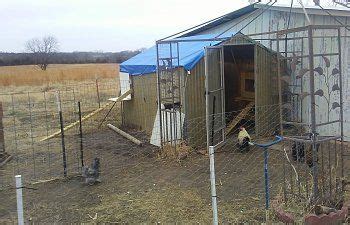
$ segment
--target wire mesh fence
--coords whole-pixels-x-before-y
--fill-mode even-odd
[[[34,222],[146,222],[191,222],[208,223],[212,221],[207,141],[206,118],[202,117],[185,120],[183,140],[177,142],[176,148],[172,145],[165,145],[163,149],[149,144],[150,134],[122,125],[119,105],[114,107],[105,121],[105,117],[112,105],[108,105],[97,115],[83,121],[81,139],[79,125],[65,131],[65,139],[68,175],[71,179],[32,184],[37,181],[63,177],[62,140],[59,136],[40,142],[44,138],[60,130],[56,97],[47,93],[46,110],[38,110],[38,104],[22,106],[29,115],[22,117],[15,117],[16,126],[13,125],[13,115],[5,112],[4,123],[12,125],[4,130],[7,149],[13,149],[14,158],[1,172],[2,185],[13,185],[13,174],[22,173],[26,184],[36,190],[25,190],[24,198],[25,206],[25,218]],[[264,151],[256,146],[241,147],[237,139],[240,127],[244,127],[250,135],[253,142],[262,143],[270,141],[279,130],[278,123],[270,123],[266,121],[259,125],[269,129],[257,130],[255,124],[255,108],[252,108],[243,119],[239,121],[231,131],[226,133],[225,143],[215,152],[216,183],[220,223],[265,222]],[[311,207],[310,198],[312,194],[313,180],[311,169],[308,163],[309,146],[304,143],[304,156],[300,154],[293,141],[285,141],[268,149],[269,155],[268,162],[270,199],[279,202],[288,212],[299,213],[300,219]],[[338,142],[330,141],[321,145],[318,152],[318,166],[320,173],[319,185],[322,201],[339,200],[339,176],[336,172],[341,166]],[[76,99],[77,102],[66,100],[61,92],[62,111],[65,126],[79,120],[77,101],[81,100],[82,118],[98,109],[98,104],[90,99]],[[90,166],[94,158],[99,158],[101,163],[101,183],[93,186],[84,185],[84,178],[71,176],[81,173],[81,149],[83,153],[84,165]],[[0,209],[5,221],[16,221],[16,210],[14,190],[3,187],[8,194],[4,198],[4,204]],[[142,146],[136,145],[129,140],[108,129],[105,123],[110,123],[122,129],[143,142]],[[278,104],[259,108],[260,112],[269,113],[269,117],[276,121],[280,118]],[[225,113],[226,124],[230,124],[242,111]],[[108,93],[105,98],[101,98],[102,107],[107,103]],[[293,127],[289,127],[286,132],[294,133]],[[112,90],[109,95],[114,98],[116,90]],[[29,123],[31,110],[33,124]],[[277,219],[271,214],[272,222]],[[15,109],[19,110],[19,105],[15,105]],[[220,116],[214,117],[221,120]]]
[[[2,176],[1,185],[12,184],[13,174],[25,174],[26,180],[32,181],[44,180],[62,176],[62,138],[56,133],[60,131],[60,117],[58,105],[62,107],[62,120],[64,128],[65,127],[79,120],[78,106],[78,102],[81,102],[82,108],[81,114],[84,116],[108,104],[108,98],[114,97],[118,95],[118,84],[113,82],[96,82],[93,83],[67,87],[63,90],[51,90],[43,92],[27,92],[7,94],[0,95],[0,101],[2,102],[3,122],[4,144],[6,152],[14,157],[11,163],[13,170],[6,170],[6,175]],[[67,148],[67,170],[73,173],[79,172],[78,153],[76,146],[77,138],[71,135],[80,133],[76,122],[75,124],[67,133],[65,144],[65,148]],[[86,123],[93,123],[91,119]],[[53,138],[47,138],[54,134]]]

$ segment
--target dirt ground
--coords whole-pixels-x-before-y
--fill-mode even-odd
[[[50,223],[57,222],[63,223],[74,222],[170,222],[193,222],[210,223],[212,217],[210,202],[209,160],[207,156],[194,153],[181,162],[160,158],[156,148],[148,144],[144,134],[136,131],[128,131],[132,134],[145,142],[144,146],[136,147],[132,143],[109,130],[104,130],[86,135],[84,140],[85,162],[89,163],[96,156],[100,158],[102,167],[101,183],[93,186],[84,185],[83,178],[78,176],[27,186],[35,189],[24,189],[25,221]],[[245,158],[254,156],[253,152],[241,155],[230,152],[217,154],[218,192],[221,218],[228,222],[247,221],[263,221],[264,215],[262,200],[263,196],[260,191],[256,192],[251,184],[262,188],[261,169],[257,170],[256,176],[241,176],[260,164],[255,161],[243,168],[237,167],[237,163]],[[16,218],[16,201],[14,188],[4,188],[0,192],[0,197],[3,203],[0,207],[0,222],[14,222]],[[13,168],[8,164],[4,170]],[[238,198],[240,194],[249,198]],[[255,207],[258,203],[262,207]]]
[[[83,178],[72,172],[68,178],[37,184],[26,184],[27,189],[23,189],[24,195],[25,221],[29,222],[52,223],[119,222],[132,223],[155,222],[211,223],[212,217],[209,172],[209,156],[193,153],[180,162],[160,157],[157,148],[149,144],[144,133],[131,130],[127,131],[144,142],[144,146],[138,147],[126,139],[109,130],[104,129],[99,131],[86,134],[84,138],[84,144],[85,164],[89,164],[94,157],[100,157],[102,169],[101,176],[101,183],[91,186],[84,184]],[[228,223],[247,222],[261,222],[265,221],[264,198],[263,162],[262,151],[253,148],[250,152],[244,153],[226,151],[216,154],[217,191],[220,221]],[[0,190],[0,223],[16,223],[16,196],[14,187],[5,187]],[[271,181],[271,192],[274,197],[281,193],[282,177],[282,166],[281,153],[270,152],[269,162]],[[11,163],[0,171],[12,170]],[[77,139],[76,135],[69,138]],[[60,172],[62,167],[57,167]]]

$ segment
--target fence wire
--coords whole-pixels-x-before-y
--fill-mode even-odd
[[[39,142],[44,138],[60,130],[56,98],[53,92],[41,94],[40,99],[47,99],[43,102],[35,95],[11,96],[10,108],[5,106],[4,117],[5,147],[15,158],[1,170],[1,194],[4,203],[0,207],[0,221],[9,222],[16,222],[16,205],[13,174],[22,174],[26,186],[34,189],[24,189],[25,218],[29,222],[56,223],[93,222],[186,222],[211,223],[212,219],[209,173],[209,161],[206,146],[206,118],[202,117],[186,120],[187,133],[182,141],[178,141],[176,149],[169,145],[161,149],[148,143],[151,134],[122,125],[119,102],[113,109],[105,121],[100,125],[112,105],[109,105],[97,115],[86,120],[82,124],[83,136],[80,140],[79,125],[65,132],[68,179],[63,179],[62,148],[60,136]],[[256,134],[254,112],[253,108],[247,118],[242,120],[226,137],[225,145],[216,150],[215,157],[219,220],[224,223],[265,222],[264,163],[263,149],[251,145],[247,151],[241,151],[237,141],[239,127],[245,127],[254,142],[266,142],[272,140],[277,129],[265,129],[265,133]],[[300,218],[307,210],[311,210],[309,201],[312,191],[312,175],[306,159],[293,158],[293,142],[286,141],[269,149],[269,167],[271,200],[277,201],[288,211],[299,214]],[[332,146],[333,142],[323,144],[319,151],[319,166],[321,173],[320,183],[321,197],[326,200],[337,199],[330,196],[336,196],[339,177],[335,174],[339,151]],[[72,99],[72,92],[61,92],[61,99],[64,124],[67,125],[78,120],[78,113],[77,101],[81,101],[82,117],[87,115],[99,108],[96,96]],[[77,175],[81,173],[81,149],[84,154],[83,161],[88,167],[96,157],[101,160],[101,183],[91,186],[84,184],[84,179]],[[107,122],[115,125],[143,142],[142,146],[138,146],[107,128]],[[279,121],[279,106],[273,105],[259,108],[260,112],[269,113],[275,121]],[[106,89],[104,97],[100,98],[102,107],[106,104],[109,97],[116,97],[118,89]],[[237,111],[224,114],[228,124],[241,111]],[[59,177],[55,181],[39,183],[46,180]],[[266,123],[259,126],[272,127]],[[309,148],[305,145],[305,155]],[[295,132],[290,127],[289,132]],[[80,93],[75,89],[74,94]],[[272,216],[273,221],[277,219]]]

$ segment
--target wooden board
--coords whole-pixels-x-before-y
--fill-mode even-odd
[[[239,122],[247,116],[249,112],[254,106],[254,102],[250,102],[237,116],[237,117],[232,120],[228,125],[226,129],[226,135],[227,135],[236,127]]]
[[[81,121],[83,122],[88,119],[94,116],[105,109],[106,108],[114,102],[118,102],[121,101],[127,96],[132,93],[132,90],[129,90],[122,95],[116,98],[112,98],[108,100],[112,102],[109,102],[107,103],[103,106],[102,107],[95,110],[89,114],[83,117],[82,117]],[[40,142],[42,142],[50,139],[56,137],[61,134],[61,130],[58,131],[40,140]],[[79,124],[79,120],[76,121],[66,126],[63,130],[66,131],[78,125]]]

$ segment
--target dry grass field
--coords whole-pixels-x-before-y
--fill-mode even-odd
[[[63,122],[65,126],[78,120],[78,102],[81,103],[82,116],[86,115],[99,108],[107,104],[109,98],[118,96],[119,89],[118,72],[119,68],[117,64],[83,64],[78,65],[50,65],[46,71],[39,70],[37,66],[0,67],[0,101],[3,113],[2,121],[5,141],[6,151],[10,154],[15,156],[16,164],[13,164],[15,171],[27,174],[26,178],[31,180],[46,179],[56,176],[51,174],[45,175],[39,175],[40,172],[47,173],[54,169],[52,156],[53,152],[59,153],[61,151],[59,142],[55,140],[49,141],[45,143],[39,141],[60,129],[59,115],[57,105],[59,101],[62,108]],[[95,123],[91,120],[85,122],[85,128],[90,127],[96,129],[100,120],[101,121],[108,107],[95,118],[97,122]],[[8,174],[10,181],[14,172],[9,170],[2,174],[0,170],[0,186],[5,184],[5,177],[1,175]],[[38,167],[38,162],[43,158],[48,159],[42,165]],[[71,132],[76,133],[78,129],[72,129]],[[71,144],[67,140],[67,149]],[[60,97],[58,101],[57,96],[58,92]]]
[[[42,71],[39,67],[34,65],[12,66],[8,66],[0,67],[0,85],[2,88],[12,86],[18,87],[25,86],[36,86],[60,84],[67,84],[77,82],[83,82],[96,79],[115,79],[119,72],[119,64],[53,64],[49,65],[47,71]],[[0,91],[4,93],[4,90]]]

